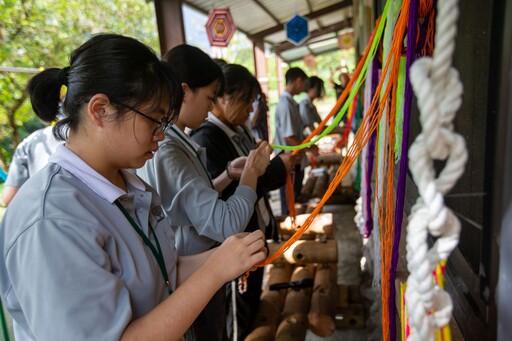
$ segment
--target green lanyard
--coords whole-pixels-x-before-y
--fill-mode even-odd
[[[179,139],[191,149],[195,151],[195,149],[189,141],[188,141],[178,132],[175,130],[177,129],[172,126],[170,126],[169,129],[170,129],[177,135]],[[203,169],[208,178],[213,189],[214,187],[213,182],[207,169],[201,160],[201,159],[198,152],[196,151],[195,153],[197,158]]]
[[[145,243],[150,249],[157,261],[159,266],[168,289],[170,296],[172,293],[171,285],[170,283],[165,263],[159,242],[157,237],[150,223],[148,223],[150,229],[154,236],[158,250],[157,251],[152,243],[139,226],[133,219],[119,201],[118,199],[114,202],[128,220],[137,233],[138,233]]]

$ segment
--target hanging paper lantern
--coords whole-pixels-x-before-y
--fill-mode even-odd
[[[341,49],[349,49],[353,47],[353,32],[345,32],[347,33],[343,33],[338,36],[338,47]]]
[[[205,25],[209,41],[211,46],[222,47],[227,47],[236,29],[232,16],[231,16],[229,8],[216,8],[211,10],[208,16],[208,19]]]
[[[287,39],[289,41],[297,46],[301,44],[307,39],[308,39],[310,35],[308,25],[308,19],[299,15],[295,15],[289,22],[285,24]]]

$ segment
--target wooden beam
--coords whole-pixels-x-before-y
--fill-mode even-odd
[[[280,22],[278,18],[266,7],[258,0],[253,0],[253,2],[257,5],[265,12],[274,20],[276,24],[280,24]]]
[[[154,2],[159,38],[161,53],[163,56],[167,51],[176,46],[186,42],[183,19],[182,8],[182,0],[155,0]]]
[[[305,15],[304,16],[311,20],[326,14],[332,13],[333,12],[347,7],[352,6],[353,0],[344,0],[330,6],[328,6],[319,10],[311,12]],[[279,23],[279,24],[275,26],[250,35],[249,38],[252,40],[264,39],[267,36],[280,31],[284,30],[283,23]]]

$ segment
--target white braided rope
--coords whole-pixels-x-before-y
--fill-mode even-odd
[[[450,209],[445,206],[443,197],[455,184],[463,172],[467,158],[467,152],[464,138],[454,132],[452,122],[460,106],[463,89],[457,72],[452,66],[452,57],[455,46],[456,24],[459,13],[457,0],[439,0],[436,27],[435,49],[433,58],[423,58],[416,61],[410,69],[411,83],[418,101],[422,130],[409,150],[409,166],[420,195],[412,209],[407,228],[407,261],[410,274],[405,295],[411,333],[408,340],[435,340],[435,331],[450,322],[453,305],[450,296],[434,282],[433,271],[441,260],[446,260],[450,253],[458,244],[460,232],[460,222]],[[446,160],[445,166],[437,177],[433,165],[433,160]],[[429,234],[438,237],[432,248],[428,247],[427,239]]]

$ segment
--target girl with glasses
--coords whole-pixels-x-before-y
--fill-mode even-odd
[[[48,69],[33,77],[28,87],[33,109],[39,117],[47,121],[54,120],[57,113],[61,85],[67,86],[67,95],[62,107],[66,117],[55,124],[55,135],[67,141],[58,147],[46,166],[23,185],[7,210],[0,226],[0,293],[5,306],[16,323],[17,335],[29,340],[176,340],[181,337],[216,291],[227,281],[238,276],[266,257],[262,233],[234,235],[217,248],[191,257],[180,257],[174,248],[175,237],[169,221],[161,207],[161,200],[155,190],[125,168],[140,168],[153,157],[164,137],[163,129],[180,107],[182,92],[165,63],[161,62],[149,48],[134,39],[116,35],[107,34],[94,36],[71,54],[70,66],[62,69]]]

